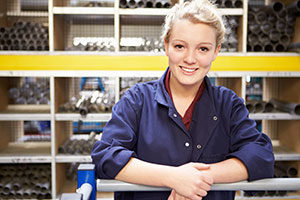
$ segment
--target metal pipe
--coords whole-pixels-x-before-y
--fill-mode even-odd
[[[270,52],[274,51],[274,45],[271,43],[267,43],[269,44],[264,45],[263,50],[266,52]]]
[[[233,3],[232,0],[224,0],[223,3],[224,7],[227,8],[232,8],[233,7]]]
[[[300,115],[300,104],[296,103],[294,103],[283,101],[278,100],[273,98],[269,102],[273,104],[275,108],[282,111],[291,113],[292,114]]]
[[[268,22],[264,22],[261,26],[260,29],[261,27],[261,31],[265,34],[269,34],[273,27],[273,25],[272,24]]]
[[[138,0],[137,3],[137,7],[140,8],[144,8],[145,6],[145,1],[143,0]]]
[[[274,170],[275,169],[282,171],[282,173],[286,174],[286,177],[297,177],[298,171],[296,167],[290,164],[282,162],[276,162],[274,166]]]
[[[153,8],[153,0],[146,0],[146,6],[144,7],[149,8]]]
[[[300,42],[297,42],[290,44],[288,47],[289,50],[298,50],[299,52],[300,48]]]
[[[253,23],[255,24],[249,24],[249,29],[251,33],[257,34],[261,31],[260,26],[258,23]]]
[[[38,1],[34,0],[21,0],[21,10],[28,11],[33,11],[37,10],[42,11],[48,11],[48,0],[40,0]]]
[[[283,190],[300,190],[300,178],[271,178],[267,179],[263,179],[249,182],[247,181],[243,181],[234,183],[220,184],[213,184],[210,190],[217,191],[230,191],[243,190],[247,191],[276,190],[280,191]],[[170,191],[170,188],[164,187],[157,187],[141,185],[128,183],[115,180],[103,180],[97,180],[97,191],[102,192],[125,191]]]
[[[275,43],[275,51],[278,52],[282,52],[286,51],[287,47],[287,45],[281,43],[277,43],[276,45]]]
[[[241,0],[235,0],[233,4],[234,6],[234,8],[242,8],[243,6],[243,1]]]
[[[279,31],[275,30],[273,30],[269,33],[270,39],[271,41],[275,42],[279,41],[281,35]]]
[[[278,19],[275,25],[276,30],[280,32],[286,28],[287,26],[287,25],[286,21],[282,19]]]
[[[254,44],[253,45],[253,50],[254,52],[258,52],[262,51],[263,48],[261,44],[260,43],[256,43]]]
[[[275,1],[271,3],[270,6],[272,8],[273,12],[277,13],[283,10],[284,8],[284,4],[280,1]]]
[[[287,6],[287,8],[288,12],[297,16],[299,16],[300,14],[300,0],[295,0],[295,1]]]

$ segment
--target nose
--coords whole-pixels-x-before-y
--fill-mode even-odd
[[[190,65],[195,64],[196,60],[195,56],[195,52],[192,50],[187,50],[184,58],[184,62]]]

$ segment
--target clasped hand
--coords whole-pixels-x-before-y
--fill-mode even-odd
[[[209,171],[210,165],[205,164],[201,163],[189,163],[175,168],[174,175],[171,179],[170,185],[172,189],[172,191],[168,199],[169,200],[200,200],[207,195],[207,193],[211,188],[212,183],[213,185],[213,180],[212,176]]]

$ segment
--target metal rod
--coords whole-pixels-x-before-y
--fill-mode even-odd
[[[269,179],[263,179],[250,182],[244,181],[234,183],[222,184],[213,184],[210,190],[219,191],[233,191],[240,190],[251,191],[258,190],[256,191],[275,190],[281,191],[294,190],[300,190],[300,178],[271,178]],[[169,191],[171,188],[163,187],[157,187],[141,185],[128,183],[115,180],[97,180],[97,191],[102,192],[125,191]]]

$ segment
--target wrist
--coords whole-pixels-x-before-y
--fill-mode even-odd
[[[176,167],[172,166],[166,166],[166,167],[163,173],[162,184],[165,187],[171,188],[173,189],[174,188],[173,183],[174,178],[176,175]]]

